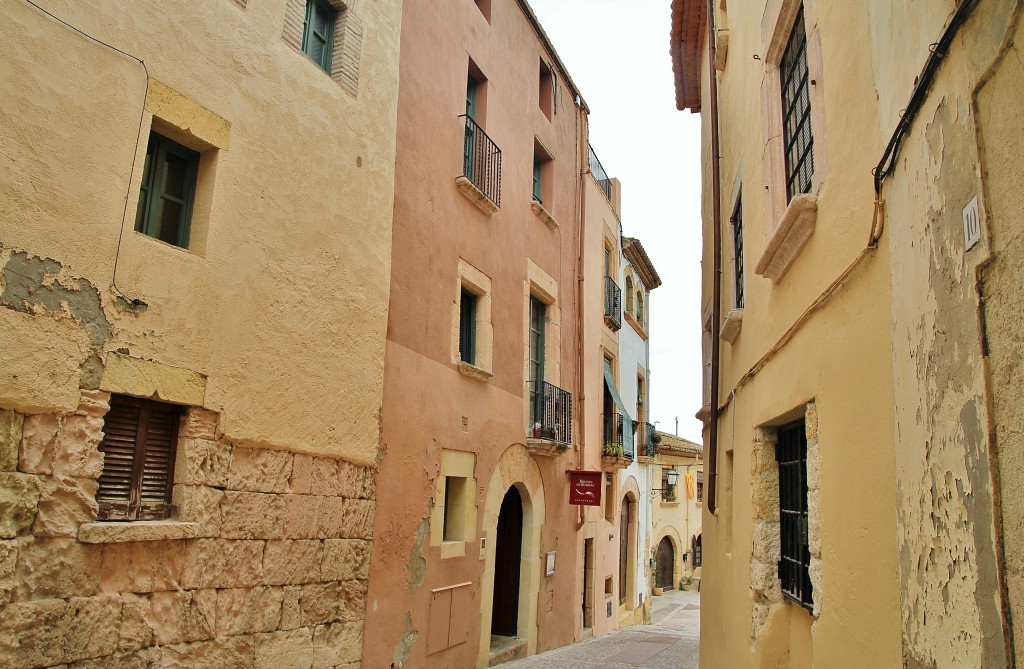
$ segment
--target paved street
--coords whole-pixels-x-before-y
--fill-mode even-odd
[[[695,669],[698,663],[700,615],[700,595],[696,592],[679,591],[652,598],[652,624],[624,628],[604,635],[503,665],[506,669],[631,669],[639,667],[649,669]]]

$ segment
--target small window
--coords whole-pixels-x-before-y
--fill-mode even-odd
[[[779,66],[782,90],[782,117],[783,139],[786,168],[786,183],[787,201],[799,194],[811,192],[814,165],[808,61],[803,8],[801,4]]]
[[[145,159],[135,226],[135,230],[181,248],[188,248],[190,227],[199,163],[199,153],[156,133],[151,133]]]
[[[324,70],[331,73],[331,60],[333,48],[334,26],[337,12],[327,0],[307,0],[301,47],[301,50],[305,53]]]
[[[628,313],[632,313],[634,309],[633,286],[633,281],[631,276],[627,275],[625,282],[626,300],[626,306],[625,308]]]
[[[779,473],[780,531],[781,558],[778,567],[782,591],[785,596],[808,608],[813,608],[812,587],[809,570],[810,558],[808,529],[807,446],[805,422],[801,420],[779,429],[777,436],[776,455]]]
[[[99,448],[104,455],[103,468],[96,497],[99,507],[99,520],[144,520],[165,519],[170,516],[170,505],[177,437],[181,408],[176,405],[124,396],[113,395],[110,402],[110,409],[104,420],[104,436]]]
[[[702,503],[703,499],[704,482],[703,477],[703,472],[696,472],[696,499],[697,503]]]
[[[478,296],[464,286],[461,290],[460,307],[459,350],[461,360],[472,365],[476,365],[476,328]]]
[[[557,85],[553,67],[541,60],[540,64],[538,93],[539,107],[549,121],[552,119],[553,113],[557,113],[555,106],[556,89]]]
[[[733,226],[734,260],[734,281],[735,307],[738,309],[744,309],[744,280],[743,257],[743,231],[742,208],[742,194],[737,200],[731,221]]]
[[[664,469],[662,473],[662,486],[663,492],[662,496],[665,501],[675,501],[677,498],[678,473],[673,469]]]
[[[466,477],[456,476],[445,476],[445,492],[442,541],[465,541],[465,534],[466,496],[467,492]]]
[[[642,290],[637,289],[635,296],[635,311],[637,323],[642,327],[644,327],[644,307]]]
[[[550,208],[551,190],[551,175],[552,157],[540,141],[535,139],[535,143],[533,159],[533,182],[532,196],[533,200]]]
[[[488,23],[491,21],[491,0],[475,0],[476,5],[483,16]]]

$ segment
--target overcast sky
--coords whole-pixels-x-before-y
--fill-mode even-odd
[[[700,443],[702,426],[694,417],[701,404],[700,294],[700,116],[676,110],[674,84],[669,48],[671,0],[528,0],[590,108],[590,140],[607,173],[622,182],[622,222],[624,235],[639,238],[664,283],[651,294],[650,317],[650,421],[657,421],[657,429],[673,433],[678,416],[679,435]]]

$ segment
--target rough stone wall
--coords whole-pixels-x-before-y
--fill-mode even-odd
[[[103,462],[99,446],[110,394],[83,390],[77,410],[68,413],[27,415],[14,411],[0,411],[0,643],[2,666],[25,668],[60,666],[76,667],[359,667],[375,499],[374,470],[336,459],[234,446],[217,435],[217,413],[192,407],[185,416],[179,438],[173,497],[178,510],[174,520],[157,523],[94,523],[98,508],[94,499]],[[119,541],[116,536],[128,525],[147,532],[149,541]],[[166,539],[187,525],[192,528],[192,539]]]
[[[779,474],[776,458],[777,434],[775,428],[756,428],[752,452],[751,486],[754,518],[750,571],[750,586],[753,602],[751,621],[751,640],[756,645],[758,636],[768,619],[771,607],[783,601],[780,580],[778,576],[778,563],[781,558]],[[809,402],[805,410],[805,425],[807,445],[808,533],[811,558],[809,571],[813,589],[813,615],[819,617],[823,598],[823,576],[820,525],[820,451],[818,443],[818,412],[815,402]]]

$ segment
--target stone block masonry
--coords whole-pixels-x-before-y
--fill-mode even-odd
[[[104,458],[99,449],[110,394],[83,390],[79,407],[70,413],[29,415],[0,410],[0,665],[13,668],[70,667],[356,667],[360,665],[375,498],[374,470],[341,460],[233,445],[218,434],[216,412],[191,407],[182,418],[174,477],[172,519],[166,521],[97,523],[96,492]]]

